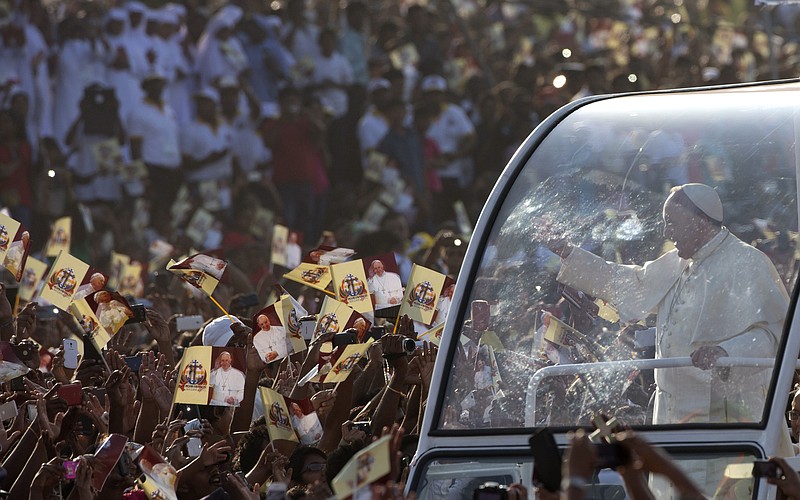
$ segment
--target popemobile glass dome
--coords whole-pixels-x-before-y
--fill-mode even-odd
[[[426,451],[446,443],[489,443],[480,436],[527,435],[535,427],[548,426],[558,434],[577,427],[590,428],[597,414],[646,431],[749,429],[763,433],[776,397],[785,406],[789,390],[775,397],[778,373],[791,323],[790,306],[796,284],[798,221],[797,144],[800,131],[800,86],[796,81],[770,84],[592,98],[568,106],[546,120],[525,142],[501,176],[478,222],[459,278],[437,365],[436,378],[417,466],[425,470],[413,480],[423,497],[439,497],[453,491],[436,482],[463,475],[465,482],[492,477],[501,481],[526,476],[523,465],[531,460],[425,458]],[[664,204],[674,186],[700,182],[715,189],[723,205],[722,237],[758,248],[766,261],[729,270],[718,265],[716,276],[701,273],[699,257],[682,269],[693,289],[635,317],[617,306],[612,298],[649,292],[622,280],[611,280],[597,295],[558,276],[566,262],[552,250],[565,241],[609,263],[640,266],[676,248],[664,235]],[[726,309],[718,325],[739,324],[725,319],[754,316],[745,333],[753,346],[723,357],[714,368],[703,370],[693,365],[689,355],[703,345],[704,332],[676,332],[676,346],[667,348],[665,310],[670,310],[673,331],[692,327],[681,323],[685,308],[701,309],[700,317],[720,306],[709,290],[725,282]],[[682,466],[703,470],[709,495],[714,494],[730,464],[751,461],[764,451],[735,450],[710,457],[686,456]],[[671,394],[654,396],[659,375]],[[475,470],[497,467],[496,474],[469,472]],[[576,281],[596,280],[591,270]],[[711,345],[731,336],[722,331]],[[753,492],[752,477],[741,491]],[[488,303],[488,323],[482,315]],[[707,466],[722,457],[721,465]]]

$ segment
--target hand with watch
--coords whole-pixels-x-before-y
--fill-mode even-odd
[[[596,451],[587,434],[583,429],[578,429],[576,432],[571,434],[569,438],[570,442],[563,465],[562,482],[562,491],[566,491],[569,494],[568,490],[573,489],[583,491],[592,477],[594,472],[597,460]]]

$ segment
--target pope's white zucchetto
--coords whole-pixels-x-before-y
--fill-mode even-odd
[[[712,187],[699,183],[689,183],[681,186],[681,190],[694,205],[702,212],[710,218],[721,223],[723,220],[723,206],[718,194]]]

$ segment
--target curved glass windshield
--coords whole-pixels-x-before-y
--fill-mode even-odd
[[[784,85],[767,92],[746,89],[613,98],[584,106],[570,114],[544,139],[513,182],[491,226],[471,288],[466,315],[459,321],[460,345],[454,356],[439,424],[442,429],[505,428],[590,425],[595,415],[613,416],[630,425],[761,422],[791,291],[796,279],[797,191],[795,146],[800,122],[794,85]]]

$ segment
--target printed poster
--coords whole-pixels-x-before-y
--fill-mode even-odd
[[[3,262],[3,266],[12,274],[17,282],[21,280],[22,276],[32,244],[29,232],[23,228],[18,231],[12,243],[10,243]]]
[[[367,277],[367,282],[369,290],[373,298],[375,311],[399,305],[402,301],[404,294],[404,290],[399,273],[399,269],[393,252],[369,257],[363,260],[364,269]]]
[[[316,412],[314,410],[310,399],[296,400],[286,397],[284,397],[287,405],[293,427],[299,438],[302,445],[313,446],[319,442],[323,433],[323,427]]]
[[[405,295],[399,312],[399,316],[407,315],[412,319],[427,326],[431,325],[436,309],[438,299],[445,282],[445,275],[421,266],[414,264],[406,289]]]
[[[347,248],[343,248],[320,245],[320,246],[312,250],[303,258],[303,262],[325,266],[341,263],[346,261],[356,254],[355,250]]]
[[[88,283],[87,275],[89,270],[89,265],[81,261],[68,253],[61,252],[52,265],[50,273],[44,284],[40,297],[62,310],[67,311],[79,286]]]
[[[443,332],[444,328],[444,323],[441,323],[429,330],[419,335],[417,339],[420,341],[426,341],[440,347]]]
[[[134,314],[125,298],[118,293],[106,290],[101,290],[88,295],[85,300],[94,313],[101,327],[112,336],[116,334],[119,330]]]
[[[244,349],[229,347],[193,346],[185,350],[178,372],[178,382],[175,392],[175,403],[210,405],[219,406],[238,406],[244,395],[245,371],[245,358]]]
[[[283,294],[276,305],[276,309],[279,313],[283,324],[286,328],[287,336],[290,342],[291,347],[290,354],[303,351],[307,349],[307,345],[300,332],[300,324],[299,319],[307,315],[307,311],[289,294]]]
[[[6,253],[14,240],[22,224],[7,215],[0,213],[0,262],[4,261]]]
[[[289,233],[288,227],[278,224],[273,226],[272,248],[271,257],[271,264],[283,267],[288,268],[288,257],[287,248]]]
[[[51,235],[46,246],[46,257],[56,257],[60,252],[69,253],[71,240],[71,217],[62,217],[54,222],[51,231]]]
[[[359,344],[351,344],[346,347],[335,363],[325,377],[324,383],[336,383],[345,381],[352,371],[357,363],[366,355],[367,350],[371,344],[371,338],[367,343]]]
[[[148,445],[145,445],[139,454],[137,462],[142,474],[136,481],[144,491],[148,498],[163,500],[177,500],[177,495],[175,489],[177,478],[177,472],[174,467],[165,460],[161,455]]]
[[[182,280],[196,288],[204,291],[207,295],[211,296],[219,283],[226,268],[227,264],[224,260],[198,253],[190,256],[178,262],[171,260],[167,265],[167,270],[179,276]]]
[[[352,328],[356,329],[357,339],[359,343],[363,342],[369,330],[371,323],[359,313],[347,305],[329,297],[325,297],[317,321],[314,332],[313,340],[323,334],[332,332],[339,333],[348,328]]]
[[[257,325],[257,330],[253,338],[253,346],[258,352],[261,359],[268,363],[281,360],[287,357],[292,351],[292,346],[287,337],[287,331],[281,320],[281,316],[276,309],[276,305],[272,304],[259,311],[253,318],[253,324]]]
[[[386,435],[360,451],[348,462],[331,483],[332,488],[337,498],[345,499],[351,496],[359,490],[379,480],[391,472],[391,449],[390,445],[391,435]]]
[[[69,311],[78,321],[85,334],[89,336],[90,340],[99,352],[105,347],[113,335],[102,327],[93,309],[88,303],[86,299],[80,299],[72,302],[69,307]]]
[[[20,281],[19,295],[21,300],[28,302],[32,300],[38,288],[41,281],[45,275],[48,267],[46,263],[32,257],[28,257],[22,277]]]
[[[350,261],[331,265],[331,273],[335,291],[339,300],[361,313],[373,313],[372,301],[367,284],[367,279],[362,261],[358,260]]]

